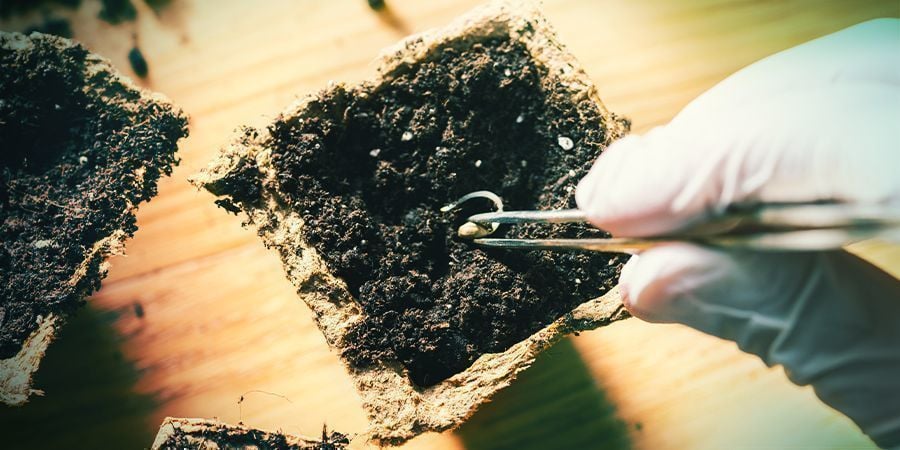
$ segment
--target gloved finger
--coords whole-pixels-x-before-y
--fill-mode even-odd
[[[737,341],[741,337],[730,333],[735,329],[723,323],[723,319],[750,319],[749,314],[754,316],[751,320],[777,326],[794,306],[797,293],[802,290],[817,263],[818,255],[795,252],[774,253],[764,252],[734,253],[687,243],[674,243],[650,249],[633,258],[622,272],[620,283],[625,305],[636,317],[653,322],[678,322],[717,336]],[[743,339],[748,347],[752,347],[750,339]]]
[[[685,244],[675,244],[648,250],[627,265],[620,282],[626,306],[637,317],[657,322],[679,322],[716,336],[734,341],[742,350],[758,355],[769,365],[782,364],[792,381],[801,385],[812,384],[820,398],[852,419],[881,446],[900,445],[900,333],[900,281],[853,255],[842,251],[823,253],[733,253]]]
[[[655,129],[643,136],[628,136],[612,144],[598,159],[586,177],[579,184],[575,195],[578,205],[596,226],[619,236],[643,236],[665,234],[720,213],[731,204],[738,202],[783,202],[828,199],[897,206],[900,202],[900,178],[894,175],[900,164],[900,133],[896,133],[896,124],[900,122],[900,85],[888,88],[881,85],[852,85],[832,89],[826,99],[818,89],[799,90],[774,98],[759,99],[735,109],[708,112],[704,120],[678,121]]]

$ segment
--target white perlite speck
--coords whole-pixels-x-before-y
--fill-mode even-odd
[[[515,121],[518,125],[518,123],[522,123],[524,120],[524,116],[520,114],[516,117]]]
[[[512,74],[511,70],[507,68],[507,69],[504,70],[504,75],[507,77],[511,76]]]
[[[408,131],[405,131],[401,136],[401,141],[405,141],[403,142],[410,141],[413,137],[413,136],[412,132]]]
[[[558,139],[558,144],[562,149],[566,150],[570,150],[574,147],[574,143],[571,138],[564,136],[559,136]]]
[[[569,170],[568,173],[569,177],[574,177],[576,176],[576,172],[573,170]]]
[[[48,247],[52,245],[53,241],[52,240],[48,240],[44,239],[46,240],[39,240],[34,242],[33,245],[34,247],[39,249]]]
[[[375,148],[370,151],[369,154],[372,157],[378,157],[380,153],[381,150],[379,148]]]
[[[474,165],[475,165],[476,168],[480,167],[482,165],[482,161],[481,160],[477,160]]]
[[[79,157],[79,164],[83,165],[87,163],[88,161],[88,157],[83,155]]]

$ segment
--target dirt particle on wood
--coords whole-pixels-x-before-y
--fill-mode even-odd
[[[133,309],[134,313],[137,318],[142,319],[145,317],[145,311],[143,305],[139,302],[134,302],[133,305]]]
[[[132,69],[137,76],[141,78],[146,78],[149,71],[149,66],[142,52],[139,47],[135,46],[128,52],[128,59]]]
[[[376,11],[378,11],[382,10],[386,8],[385,0],[367,0],[368,4],[370,8]]]
[[[137,11],[131,0],[101,0],[102,7],[98,15],[99,18],[111,24],[117,24],[128,21],[133,21],[137,16]]]

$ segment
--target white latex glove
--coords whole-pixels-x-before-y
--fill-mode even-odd
[[[595,225],[618,236],[645,236],[669,233],[723,211],[730,203],[796,201],[827,199],[879,204],[886,208],[900,208],[900,20],[883,19],[867,22],[766,58],[738,72],[696,99],[668,124],[641,136],[630,135],[609,146],[577,188],[577,203]],[[635,316],[653,322],[678,322],[735,342],[743,350],[758,355],[769,365],[783,364],[790,379],[800,385],[811,384],[823,401],[852,418],[879,446],[900,446],[900,281],[845,251],[814,253],[767,253],[727,252],[683,243],[653,248],[632,259],[623,270],[620,282],[625,304]]]

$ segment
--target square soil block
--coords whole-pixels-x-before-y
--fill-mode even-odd
[[[474,190],[490,190],[502,196],[508,209],[574,208],[574,187],[603,149],[627,130],[627,122],[604,109],[591,82],[532,4],[499,2],[476,10],[444,29],[413,36],[384,54],[375,80],[354,86],[337,84],[291,107],[266,129],[247,129],[194,181],[220,197],[216,202],[229,211],[246,213],[248,223],[255,226],[266,245],[279,251],[289,278],[312,311],[329,344],[339,352],[358,386],[371,421],[371,438],[394,445],[425,431],[443,430],[458,425],[497,390],[509,384],[544,349],[569,332],[594,328],[626,316],[613,287],[624,258],[610,254],[503,251],[482,249],[456,237],[456,229],[470,213],[490,211],[490,204],[471,202],[460,213],[442,213],[439,208]],[[604,234],[584,226],[568,224],[501,229],[496,236],[598,237]]]
[[[0,401],[9,404],[22,404],[32,392],[30,380],[58,326],[98,287],[107,270],[105,258],[122,251],[123,242],[136,231],[134,212],[138,204],[155,196],[158,178],[171,173],[178,139],[187,135],[187,118],[166,99],[138,88],[112,68],[109,62],[70,40],[38,33],[28,35],[0,32],[0,242]]]
[[[249,428],[242,425],[232,425],[213,420],[201,419],[167,417],[163,422],[150,450],[190,450],[223,449],[236,450],[240,449],[255,450],[341,450],[346,448],[350,439],[343,433],[323,431],[321,438],[314,438],[284,434],[279,432],[272,432]]]

